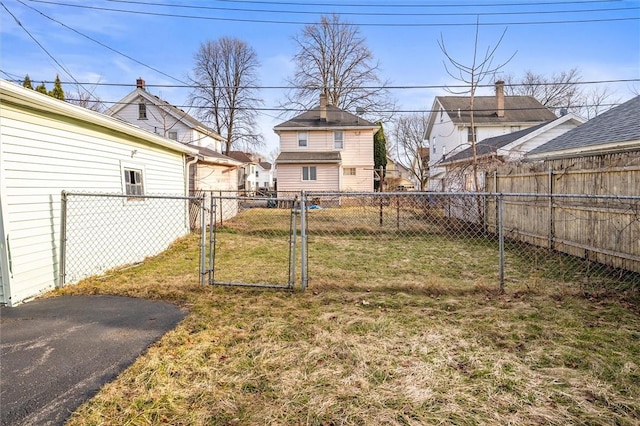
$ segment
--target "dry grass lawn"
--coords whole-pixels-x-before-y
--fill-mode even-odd
[[[488,244],[438,237],[387,239],[378,235],[351,238],[320,234],[310,240],[310,284],[306,292],[198,285],[198,239],[195,235],[176,242],[169,250],[139,266],[86,280],[57,292],[67,294],[113,294],[164,300],[175,303],[189,312],[185,320],[155,344],[129,368],[72,415],[69,425],[427,425],[431,424],[596,425],[636,425],[640,423],[640,324],[637,282],[630,282],[623,293],[606,291],[606,282],[592,283],[587,295],[583,283],[552,273],[543,273],[540,265],[531,273],[531,264],[515,255],[510,258],[512,273],[504,295],[496,292],[495,248]],[[251,210],[218,235],[220,275],[228,281],[286,279],[287,237],[282,231],[264,236],[250,231],[250,218],[264,213]]]

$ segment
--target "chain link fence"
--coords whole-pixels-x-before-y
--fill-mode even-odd
[[[61,285],[76,282],[86,277],[101,274],[111,269],[139,263],[149,256],[154,256],[165,250],[175,241],[199,228],[204,238],[204,229],[201,224],[195,224],[190,216],[190,212],[203,210],[204,205],[202,197],[156,196],[128,196],[120,194],[106,194],[62,192],[60,280]],[[198,270],[202,276],[204,269],[204,246],[201,246],[200,265],[194,265],[194,270]],[[205,216],[201,213],[196,216],[200,219]]]
[[[441,276],[495,284],[502,290],[510,282],[522,283],[528,286],[543,282],[571,282],[583,286],[595,285],[621,289],[640,286],[640,197],[521,194],[455,193],[310,193],[306,194],[309,248],[308,275],[313,286],[315,276],[327,280],[345,278],[345,274],[374,284],[400,287],[418,285],[435,273]],[[326,273],[327,265],[333,265],[335,276]],[[378,273],[383,269],[395,271],[390,275]]]
[[[110,269],[139,262],[166,249],[176,239],[198,229],[201,241],[199,257],[201,282],[216,285],[244,285],[270,288],[305,289],[308,285],[349,287],[353,283],[398,289],[423,286],[435,280],[473,283],[503,289],[511,283],[529,286],[571,283],[585,288],[596,286],[621,290],[640,287],[640,197],[531,194],[463,193],[317,193],[265,194],[260,196],[214,191],[190,197],[130,197],[119,195],[63,193],[61,283],[74,282]]]

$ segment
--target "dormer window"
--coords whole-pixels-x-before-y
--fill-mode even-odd
[[[138,119],[141,120],[145,120],[147,119],[147,115],[146,104],[145,104],[141,102],[141,103],[138,104],[138,109],[139,115]]]

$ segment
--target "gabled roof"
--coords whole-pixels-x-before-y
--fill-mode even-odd
[[[474,122],[476,125],[491,124],[544,122],[552,120],[556,118],[555,114],[534,98],[530,96],[504,96],[504,117],[498,117],[496,96],[474,96]],[[436,99],[449,116],[449,117],[454,124],[466,124],[470,123],[470,97],[450,96],[438,96]]]
[[[203,157],[205,162],[209,162],[217,164],[222,164],[230,166],[238,166],[242,164],[242,163],[228,156],[222,154],[214,150],[205,147],[201,147],[190,144],[186,144],[198,150],[200,155]]]
[[[476,156],[481,157],[497,155],[500,148],[506,147],[515,142],[523,143],[530,139],[569,121],[572,121],[579,124],[583,123],[583,120],[571,114],[567,114],[554,120],[542,123],[532,127],[502,135],[485,139],[476,144]],[[473,152],[471,146],[452,155],[442,162],[442,164],[453,163],[459,161],[470,160],[473,156]]]
[[[636,96],[628,101],[599,115],[583,124],[544,144],[531,151],[527,156],[529,159],[575,154],[583,152],[606,151],[612,151],[624,149],[631,146],[640,148],[640,96]]]
[[[331,105],[326,105],[326,120],[321,120],[320,115],[320,105],[295,117],[274,127],[275,132],[282,130],[309,130],[363,128],[377,129],[379,126],[358,116]]]
[[[242,163],[254,163],[253,159],[246,153],[241,151],[229,151],[228,156]]]
[[[267,162],[259,162],[259,165],[265,170],[271,170],[272,166],[271,163]]]
[[[189,127],[220,141],[226,141],[219,134],[212,129],[193,117],[183,110],[176,107],[156,96],[148,92],[144,88],[138,87],[128,94],[105,112],[106,115],[114,117],[124,108],[130,104],[136,103],[139,98],[142,98],[161,109],[173,117],[178,121]]]
[[[281,152],[276,160],[276,164],[297,164],[320,163],[341,163],[341,157],[340,152],[335,151],[323,152],[312,152],[306,151],[304,152]]]
[[[178,152],[193,155],[197,154],[197,149],[157,135],[130,124],[91,110],[65,102],[9,82],[0,78],[0,103],[14,104],[49,113],[57,114],[114,131]]]

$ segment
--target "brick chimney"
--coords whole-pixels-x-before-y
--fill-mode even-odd
[[[505,109],[504,100],[504,81],[500,80],[495,82],[496,100],[496,111],[497,117],[503,118],[505,113],[504,107]]]
[[[326,92],[323,91],[320,95],[320,121],[322,121],[326,122],[327,120],[327,96]]]
[[[145,82],[142,78],[138,78],[136,81],[136,87],[144,90],[145,88]]]

